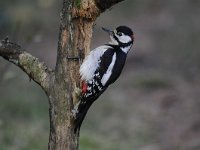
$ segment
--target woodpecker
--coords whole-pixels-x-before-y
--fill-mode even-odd
[[[81,99],[76,111],[75,126],[75,132],[79,129],[85,116],[88,110],[94,101],[106,90],[109,85],[115,82],[120,75],[124,66],[126,59],[127,55],[133,44],[134,40],[134,36],[133,32],[129,27],[125,26],[120,26],[113,30],[113,31],[105,28],[101,28],[109,34],[111,41],[107,44],[98,47],[91,51],[87,57],[84,60],[81,66],[79,71],[80,73],[82,84],[82,90]]]

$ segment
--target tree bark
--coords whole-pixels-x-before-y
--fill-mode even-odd
[[[11,42],[6,38],[6,39],[1,41],[0,44],[0,56],[21,68],[29,77],[31,79],[32,79],[42,87],[45,92],[47,92],[49,87],[50,79],[50,74],[54,73],[53,72],[51,68],[47,67],[44,63],[39,61],[38,59],[27,52],[18,45]]]
[[[57,53],[57,59],[56,66],[54,71],[43,63],[41,62],[35,57],[23,50],[20,46],[10,42],[6,39],[0,43],[0,56],[13,63],[19,67],[32,79],[42,87],[48,97],[49,101],[50,131],[48,150],[78,150],[79,132],[74,133],[74,117],[73,110],[78,104],[80,93],[80,84],[79,68],[82,61],[84,57],[88,54],[90,50],[90,46],[92,35],[92,30],[96,19],[100,14],[113,5],[124,0],[63,0],[63,6],[60,17],[61,17],[59,39]]]

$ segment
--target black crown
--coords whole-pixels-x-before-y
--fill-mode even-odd
[[[121,32],[125,34],[126,35],[132,36],[133,34],[133,32],[129,27],[125,26],[120,26],[116,28],[117,32]]]

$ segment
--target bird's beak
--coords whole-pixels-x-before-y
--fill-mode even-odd
[[[110,35],[114,34],[113,33],[113,31],[109,29],[107,29],[103,27],[102,26],[102,30],[103,30],[109,34]]]

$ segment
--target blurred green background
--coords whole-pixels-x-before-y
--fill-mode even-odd
[[[91,48],[94,48],[108,41],[109,37],[101,30],[101,26],[113,28],[119,25],[125,25],[129,26],[134,30],[136,39],[133,47],[129,54],[126,65],[120,79],[107,90],[99,100],[95,102],[89,111],[82,127],[80,139],[80,150],[194,150],[200,150],[200,30],[200,0],[170,0],[166,1],[162,0],[125,0],[104,13],[96,20]],[[0,58],[0,150],[42,150],[47,148],[49,129],[48,106],[48,101],[44,93],[38,85],[32,81],[30,82],[28,76],[15,66]],[[7,35],[10,40],[16,42],[53,68],[55,66],[56,52],[58,39],[59,23],[59,12],[61,8],[62,1],[50,0],[38,0],[34,1],[28,0],[0,0],[0,39],[4,39]]]

